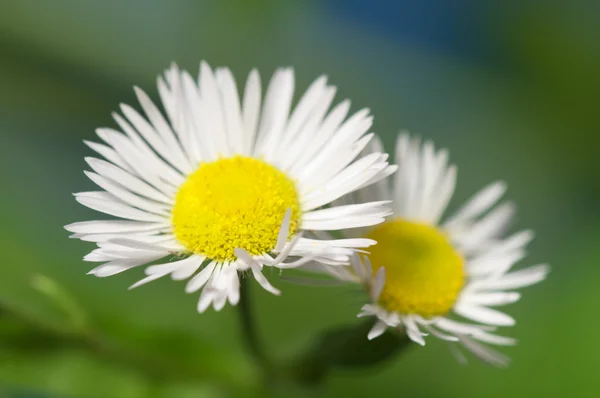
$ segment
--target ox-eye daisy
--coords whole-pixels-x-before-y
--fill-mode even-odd
[[[393,200],[393,214],[383,223],[371,228],[350,231],[378,242],[369,249],[370,255],[362,259],[355,255],[352,262],[353,267],[343,272],[341,268],[328,270],[339,277],[361,282],[369,292],[371,303],[363,306],[359,316],[374,316],[379,318],[368,335],[369,340],[379,336],[389,327],[403,329],[414,342],[425,345],[424,335],[432,334],[444,340],[458,342],[484,360],[499,365],[506,364],[507,358],[482,344],[509,345],[516,343],[514,339],[492,334],[496,327],[515,325],[514,319],[494,307],[516,302],[521,295],[513,290],[541,282],[549,272],[545,264],[510,272],[513,265],[525,256],[525,248],[533,235],[531,231],[524,231],[505,237],[504,233],[514,213],[514,206],[510,203],[496,204],[506,190],[505,183],[499,182],[493,183],[479,192],[455,214],[440,221],[455,188],[456,166],[448,164],[448,151],[435,149],[430,141],[421,144],[418,138],[410,139],[407,134],[401,134],[397,140],[396,159],[399,169],[395,176],[393,190],[389,189],[387,181],[381,181],[375,186],[345,197],[342,202],[352,201]],[[373,140],[373,150],[381,149],[381,144]]]
[[[294,75],[290,68],[275,71],[262,101],[259,74],[254,70],[249,74],[241,101],[232,73],[226,68],[212,69],[202,62],[198,81],[174,65],[158,81],[158,88],[166,118],[142,90],[135,88],[144,116],[125,104],[120,107],[124,116],[113,115],[121,131],[106,128],[98,129],[97,134],[104,143],[85,142],[105,159],[86,158],[93,172],[85,173],[102,190],[75,194],[77,201],[88,207],[119,219],[81,222],[65,226],[79,239],[96,243],[98,247],[84,258],[88,261],[103,263],[89,272],[99,277],[107,277],[144,264],[146,277],[132,287],[169,275],[176,280],[189,279],[185,290],[189,293],[203,289],[198,304],[200,313],[212,305],[218,311],[228,302],[235,305],[239,299],[238,271],[249,270],[261,286],[275,294],[280,294],[262,274],[262,266],[295,267],[312,260],[333,265],[345,264],[354,251],[375,243],[367,238],[326,241],[302,238],[302,230],[334,230],[378,224],[389,214],[383,201],[320,209],[342,196],[388,176],[396,169],[387,163],[385,154],[373,153],[355,160],[373,136],[367,132],[372,123],[368,110],[361,110],[346,120],[350,101],[343,101],[328,112],[336,90],[323,76],[310,85],[293,110]]]

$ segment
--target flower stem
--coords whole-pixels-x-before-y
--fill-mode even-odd
[[[240,274],[240,300],[238,306],[237,305],[242,331],[242,339],[249,353],[267,374],[270,368],[270,362],[263,349],[263,346],[259,339],[255,322],[251,307],[251,301],[249,291],[249,279]]]

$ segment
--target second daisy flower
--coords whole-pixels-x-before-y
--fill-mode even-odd
[[[359,316],[375,316],[377,320],[369,334],[369,340],[378,337],[389,327],[403,329],[415,343],[425,345],[425,335],[431,334],[448,341],[457,342],[483,360],[499,365],[505,364],[508,358],[483,344],[512,345],[516,340],[491,333],[499,326],[511,326],[516,323],[512,317],[494,308],[515,302],[521,297],[515,290],[540,282],[546,277],[549,269],[547,265],[538,265],[516,271],[510,271],[516,263],[525,257],[527,245],[533,237],[532,231],[522,231],[509,236],[504,236],[514,214],[514,206],[508,202],[497,205],[506,190],[505,183],[495,182],[484,188],[454,214],[444,220],[442,216],[454,192],[456,181],[456,166],[448,163],[448,150],[436,150],[430,140],[422,144],[418,138],[402,134],[398,138],[396,148],[396,161],[399,167],[392,189],[383,181],[368,189],[363,189],[341,199],[338,204],[394,199],[393,214],[383,223],[371,228],[360,228],[345,232],[349,236],[359,236],[377,241],[376,245],[369,248],[370,254],[362,259],[354,255],[351,268],[319,268],[342,279],[360,282],[370,294],[371,303],[364,305]],[[369,150],[378,153],[382,145],[374,139]]]

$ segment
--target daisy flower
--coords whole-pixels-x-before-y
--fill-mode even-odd
[[[513,326],[516,320],[494,308],[519,301],[520,293],[513,291],[539,282],[545,278],[549,270],[548,265],[539,265],[511,272],[512,267],[526,255],[525,247],[533,237],[532,231],[522,231],[506,237],[505,232],[515,210],[512,203],[497,204],[507,188],[503,182],[495,182],[484,188],[454,214],[442,220],[442,216],[455,189],[456,165],[448,165],[448,150],[436,150],[432,142],[428,141],[421,145],[420,140],[401,133],[396,144],[396,158],[399,168],[394,177],[394,187],[390,190],[387,181],[381,181],[373,187],[344,197],[338,204],[394,199],[393,214],[383,223],[371,228],[360,228],[349,233],[378,241],[376,245],[370,248],[368,257],[353,256],[351,268],[324,269],[340,278],[359,282],[367,289],[372,303],[363,306],[359,316],[374,316],[378,318],[368,336],[369,340],[378,337],[389,327],[404,329],[410,339],[421,345],[425,344],[424,336],[431,334],[447,341],[457,342],[480,358],[496,365],[505,365],[508,358],[481,343],[496,345],[512,345],[516,340],[491,333],[499,326]],[[381,149],[381,144],[374,140],[370,150],[376,152]]]
[[[354,205],[322,208],[343,195],[376,182],[392,173],[396,167],[388,165],[386,153],[373,153],[356,160],[374,134],[366,134],[373,121],[366,108],[346,119],[351,104],[346,99],[329,111],[336,90],[323,76],[314,81],[293,108],[294,74],[290,68],[275,71],[262,100],[260,79],[257,70],[250,71],[241,99],[230,69],[223,68],[212,69],[203,61],[197,81],[188,73],[173,65],[157,83],[164,114],[140,88],[135,89],[143,114],[126,105],[121,105],[122,115],[112,115],[121,131],[103,127],[96,132],[103,143],[84,142],[103,158],[85,158],[92,171],[84,172],[101,190],[75,194],[76,200],[83,205],[118,219],[79,222],[65,226],[74,238],[96,243],[97,247],[83,259],[101,264],[89,272],[98,277],[111,276],[139,266],[145,266],[145,278],[134,284],[132,288],[168,275],[177,280],[189,279],[184,291],[191,293],[202,289],[197,308],[201,313],[211,305],[218,311],[228,302],[234,305],[239,301],[239,271],[249,271],[263,288],[274,294],[280,294],[261,273],[264,266],[283,268],[296,267],[313,260],[334,266],[345,264],[356,250],[374,244],[369,238],[331,240],[327,241],[302,237],[303,230],[332,230],[373,225],[382,222],[389,212],[384,201]]]

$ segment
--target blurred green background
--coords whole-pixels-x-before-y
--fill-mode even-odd
[[[600,190],[600,121],[597,104],[600,97],[600,3],[591,1],[521,2],[460,0],[394,1],[201,1],[185,0],[159,1],[3,0],[0,4],[0,214],[0,302],[7,311],[0,313],[0,397],[164,397],[341,396],[465,397],[598,396],[600,360],[598,305],[600,298],[598,194]],[[241,345],[235,308],[198,315],[195,310],[196,295],[186,296],[183,284],[164,279],[130,292],[126,288],[143,275],[140,269],[102,280],[85,275],[91,266],[80,259],[93,245],[68,239],[62,225],[97,216],[76,203],[70,193],[93,189],[83,174],[84,157],[92,154],[81,141],[95,139],[94,128],[114,125],[109,115],[122,102],[135,104],[132,85],[139,85],[156,98],[155,78],[173,61],[195,73],[202,58],[214,66],[229,65],[240,83],[251,67],[258,67],[265,81],[277,66],[294,66],[299,90],[324,73],[339,87],[337,99],[352,98],[354,111],[368,105],[375,116],[374,131],[380,134],[390,151],[398,129],[406,128],[451,149],[452,160],[460,166],[455,206],[495,178],[509,182],[509,196],[520,206],[516,228],[534,228],[538,234],[526,263],[550,262],[554,269],[548,281],[526,290],[522,301],[506,309],[517,318],[517,327],[505,332],[519,339],[520,345],[504,350],[514,361],[508,369],[494,369],[471,359],[469,366],[459,366],[445,345],[431,338],[425,348],[415,348],[367,373],[335,373],[321,390],[261,390],[256,367]],[[285,292],[279,299],[252,285],[260,329],[269,350],[276,356],[293,355],[319,329],[354,321],[361,300],[346,288],[303,287],[283,282],[276,271],[269,278]],[[114,355],[68,339],[50,338],[43,328],[64,327],[68,319],[57,303],[31,284],[39,274],[49,277],[71,295],[89,323],[115,344]],[[17,322],[12,310],[24,317]]]

